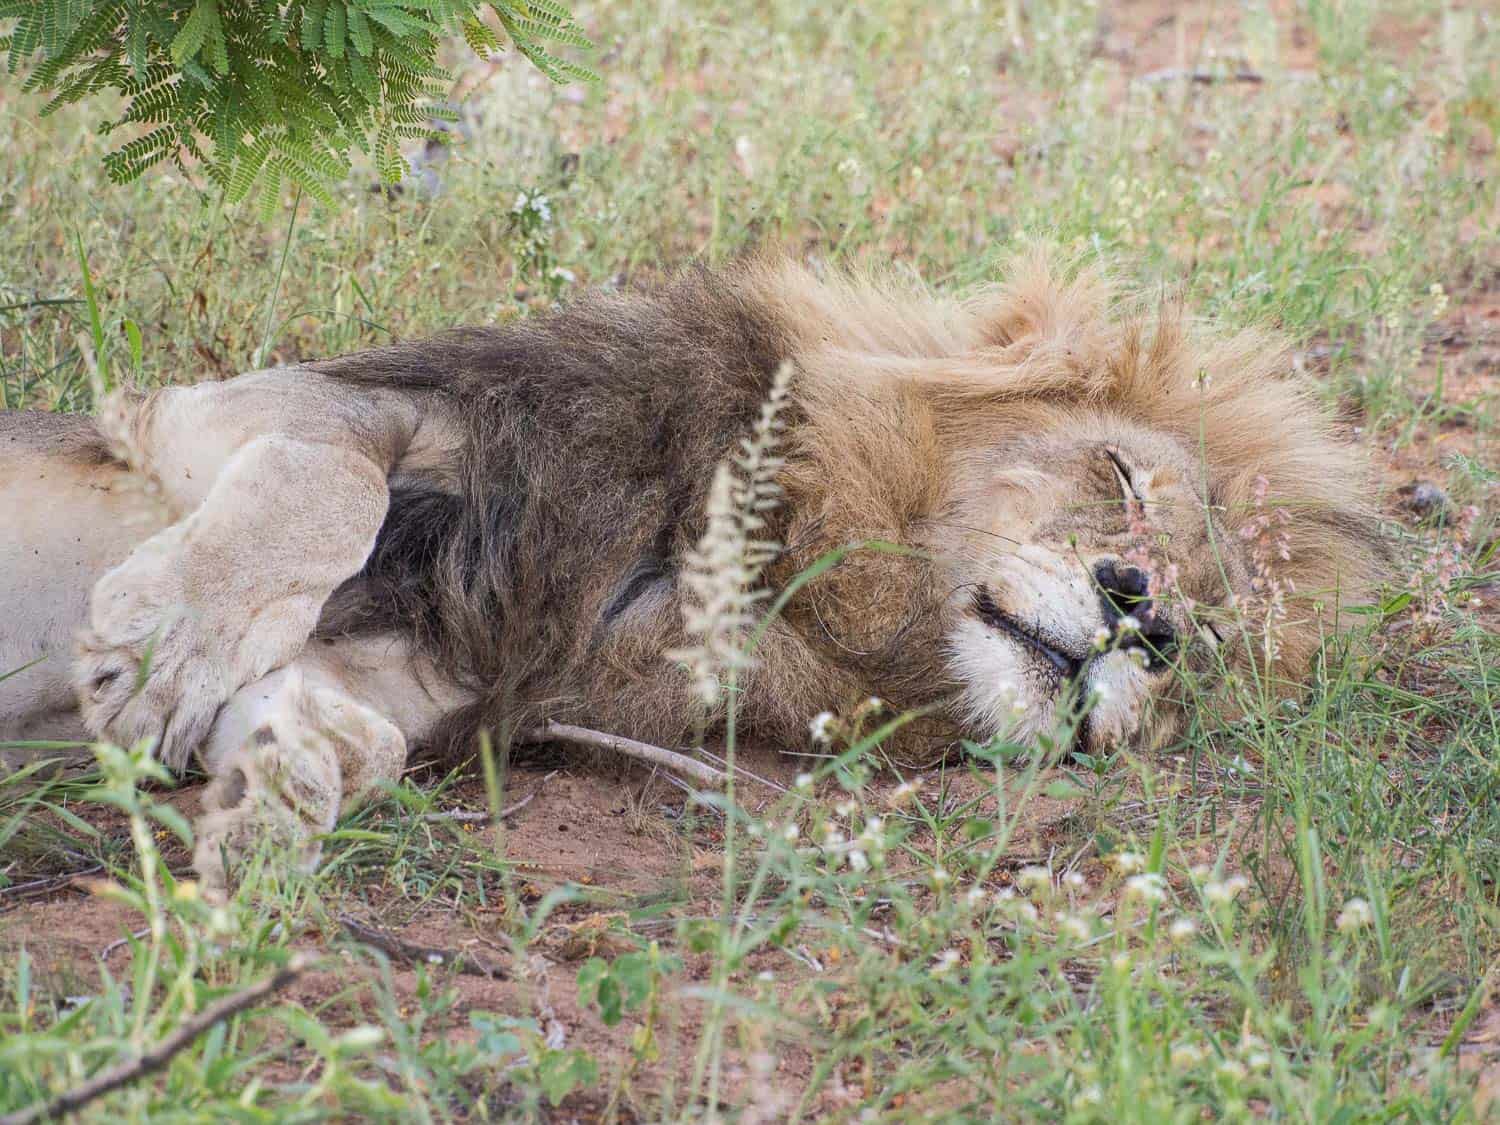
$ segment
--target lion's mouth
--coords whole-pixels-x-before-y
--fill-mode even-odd
[[[1076,677],[1082,669],[1084,661],[1061,648],[1055,640],[1035,626],[1027,625],[999,608],[987,587],[981,584],[973,594],[973,608],[976,615],[988,626],[1017,642],[1047,662],[1060,678],[1069,679]]]

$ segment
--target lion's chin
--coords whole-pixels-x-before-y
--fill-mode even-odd
[[[1140,742],[1144,724],[1152,722],[1153,673],[1126,652],[1103,653],[1089,660],[1083,667],[1081,684],[1072,684],[1025,647],[972,622],[962,622],[949,641],[949,663],[961,685],[959,705],[966,726],[984,738],[1000,737],[1032,745],[1059,732],[1059,707],[1065,699],[1087,709],[1087,718],[1078,729],[1078,742],[1091,751]]]

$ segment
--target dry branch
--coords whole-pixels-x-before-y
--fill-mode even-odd
[[[266,997],[284,988],[314,963],[316,958],[309,954],[297,953],[273,975],[240,991],[215,1001],[195,1016],[183,1022],[168,1036],[133,1060],[107,1069],[74,1089],[23,1110],[0,1117],[0,1125],[25,1125],[72,1113],[91,1101],[161,1068],[173,1057],[209,1029],[251,1007]]]
[[[575,726],[549,721],[541,725],[521,732],[520,740],[528,742],[563,741],[630,756],[687,776],[703,785],[717,788],[725,785],[728,779],[724,773],[704,763],[680,753],[620,736],[612,735]]]
[[[1259,72],[1247,70],[1238,70],[1230,72],[1221,72],[1210,70],[1170,67],[1149,72],[1138,77],[1138,81],[1148,84],[1157,84],[1184,81],[1202,85],[1224,82],[1234,82],[1252,84],[1262,84],[1266,78]]]
[[[503,820],[520,811],[532,802],[545,784],[554,778],[560,771],[554,770],[543,777],[526,796],[502,809],[497,816],[486,810],[458,810],[425,814],[424,819],[430,822],[480,823],[488,825]]]
[[[509,979],[509,974],[506,968],[466,951],[442,949],[414,943],[389,932],[365,924],[346,914],[340,914],[337,920],[347,933],[356,940],[384,953],[389,957],[409,964],[420,963],[439,965],[452,965],[461,973],[486,977],[490,979]]]

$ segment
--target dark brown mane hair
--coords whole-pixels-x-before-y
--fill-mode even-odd
[[[333,597],[320,631],[396,630],[411,635],[443,671],[476,691],[479,700],[448,723],[437,742],[464,745],[480,726],[500,732],[539,717],[571,718],[669,744],[687,737],[697,717],[683,673],[660,654],[683,644],[674,577],[704,529],[704,503],[714,468],[749,431],[780,363],[795,364],[782,505],[773,530],[786,546],[768,576],[777,587],[829,549],[872,538],[920,544],[927,524],[943,518],[951,451],[984,443],[1007,426],[1067,426],[1069,409],[1086,404],[1168,432],[1204,455],[1212,498],[1232,525],[1249,517],[1259,477],[1271,503],[1298,506],[1292,576],[1300,588],[1363,597],[1387,565],[1361,466],[1273,341],[1261,334],[1202,335],[1171,305],[1153,310],[1120,298],[1097,272],[1060,267],[1043,253],[1015,261],[1006,280],[961,302],[936,298],[912,283],[820,278],[781,260],[752,257],[719,274],[698,267],[646,292],[589,294],[561,310],[498,328],[472,328],[314,364],[321,374],[419,397],[432,418],[458,435],[449,459],[428,469],[405,469],[392,480],[392,508],[366,569]],[[952,686],[942,662],[943,588],[931,560],[858,551],[799,596],[767,636],[758,670],[743,687],[747,725],[794,740],[812,712],[876,689],[898,708],[941,702]],[[1321,638],[1312,630],[1292,637],[1285,659],[1305,664]],[[937,721],[932,738],[954,734]]]

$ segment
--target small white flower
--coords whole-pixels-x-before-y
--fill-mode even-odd
[[[809,723],[810,734],[814,742],[823,744],[831,742],[836,724],[835,716],[830,712],[824,711],[815,716]]]
[[[767,983],[773,982],[775,979],[774,973],[769,970],[763,970],[757,974],[757,978],[760,982]]]
[[[568,284],[574,284],[576,281],[576,274],[571,270],[560,266],[552,268],[551,276]]]
[[[861,873],[868,869],[869,863],[867,854],[861,848],[855,847],[849,850],[846,857],[851,870]]]
[[[954,969],[961,963],[962,955],[957,949],[946,949],[935,958],[932,972],[938,976]]]
[[[1192,865],[1189,869],[1190,876],[1196,881],[1201,881],[1205,879],[1212,873],[1212,869],[1210,865],[1202,863]]]
[[[1087,919],[1077,914],[1061,913],[1055,917],[1058,933],[1065,935],[1077,941],[1085,941],[1092,935]]]
[[[1217,1070],[1219,1074],[1227,1078],[1238,1081],[1243,1080],[1247,1075],[1247,1068],[1237,1060],[1231,1059],[1224,1059],[1218,1065]]]
[[[1178,918],[1172,922],[1168,931],[1170,939],[1175,943],[1181,944],[1191,939],[1198,931],[1198,925],[1190,918]]]
[[[1125,886],[1127,895],[1137,897],[1149,902],[1161,901],[1166,895],[1166,881],[1159,873],[1148,872],[1128,877]]]
[[[1071,890],[1082,891],[1087,889],[1087,880],[1081,872],[1075,871],[1070,871],[1064,876],[1063,881]]]
[[[984,902],[987,894],[986,890],[981,886],[975,885],[966,892],[965,899],[966,904],[971,908],[976,908]]]
[[[966,64],[959,64],[955,69],[955,76],[961,80],[967,80],[971,75],[971,68]]]
[[[1047,867],[1038,865],[1028,865],[1021,868],[1015,876],[1016,885],[1027,891],[1050,891],[1052,886],[1051,872]]]
[[[940,888],[947,884],[951,879],[950,875],[942,866],[937,866],[933,868],[930,877],[932,882],[936,887]]]
[[[1207,1050],[1200,1044],[1184,1041],[1180,1041],[1172,1046],[1170,1054],[1170,1060],[1173,1067],[1180,1070],[1186,1070],[1191,1069],[1203,1061],[1207,1056]]]
[[[843,833],[831,824],[824,826],[822,833],[823,843],[825,847],[835,847],[844,843],[846,838]]]
[[[782,828],[782,835],[784,840],[788,842],[794,842],[798,839],[800,832],[799,828],[795,823],[789,822]]]
[[[842,817],[849,817],[858,807],[857,802],[852,799],[846,799],[836,804],[834,810],[836,814]]]
[[[1244,776],[1253,776],[1255,772],[1255,766],[1241,755],[1235,757],[1230,764],[1229,769]]]
[[[1112,637],[1110,630],[1101,626],[1094,631],[1092,638],[1092,645],[1095,650],[1103,652],[1109,645]]]
[[[1091,693],[1096,703],[1103,703],[1109,701],[1113,695],[1112,689],[1106,684],[1102,683],[1096,683],[1091,686]]]
[[[1127,651],[1127,658],[1136,668],[1144,670],[1150,666],[1150,658],[1144,649],[1140,648],[1134,648]]]
[[[1012,701],[1010,709],[1015,716],[1023,716],[1027,713],[1028,707],[1027,701],[1024,698],[1018,697]]]
[[[1370,905],[1364,898],[1354,897],[1346,901],[1335,922],[1336,928],[1341,932],[1349,933],[1368,926],[1373,923],[1374,915]]]
[[[1146,861],[1144,856],[1132,851],[1117,851],[1111,855],[1110,861],[1120,875],[1130,875],[1144,871]]]
[[[888,797],[888,803],[893,806],[900,806],[914,797],[919,792],[919,782],[912,780],[904,781],[891,791]]]
[[[1141,628],[1141,623],[1139,619],[1132,615],[1124,615],[1116,622],[1116,629],[1118,633],[1123,634],[1135,632],[1139,632]]]
[[[838,173],[847,180],[853,180],[860,176],[862,169],[860,162],[855,158],[851,156],[846,158],[838,164],[837,169]]]
[[[1255,1050],[1248,1053],[1245,1057],[1245,1061],[1251,1071],[1256,1072],[1262,1072],[1270,1068],[1272,1061],[1271,1055],[1266,1050]]]
[[[813,785],[814,779],[812,774],[804,772],[797,775],[795,782],[796,789],[811,789]]]
[[[1101,1105],[1103,1100],[1102,1093],[1098,1085],[1089,1085],[1080,1090],[1072,1099],[1073,1108],[1080,1110]]]
[[[874,839],[879,837],[883,830],[883,819],[878,816],[871,816],[866,819],[862,833],[862,838]]]
[[[1242,875],[1234,875],[1223,881],[1208,883],[1203,890],[1204,896],[1211,903],[1219,905],[1226,904],[1239,896],[1249,885],[1248,880]]]

